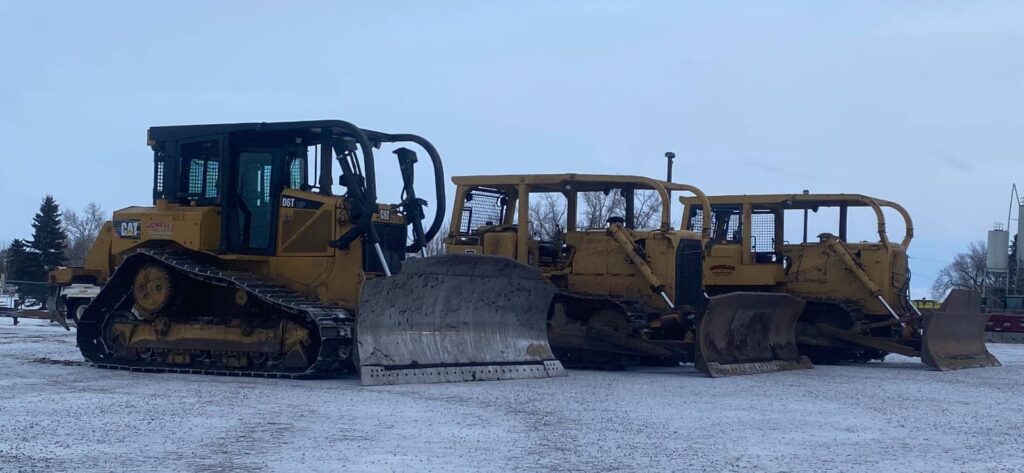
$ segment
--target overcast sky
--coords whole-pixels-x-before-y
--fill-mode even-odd
[[[0,2],[0,198],[0,241],[30,236],[30,220],[43,194],[52,193],[64,207],[81,208],[92,199],[108,210],[150,202],[152,156],[144,141],[150,125],[341,118],[372,129],[423,134],[441,150],[448,174],[583,172],[664,176],[664,151],[677,152],[676,178],[715,193],[849,192],[870,194],[904,203],[914,217],[917,235],[911,247],[914,297],[923,297],[942,264],[1007,216],[1011,183],[1024,181],[1024,2],[867,2],[363,2]],[[397,186],[382,183],[382,200],[397,201]]]

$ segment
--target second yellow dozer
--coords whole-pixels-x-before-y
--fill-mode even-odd
[[[922,315],[909,299],[910,275],[907,252],[915,231],[909,213],[896,202],[857,194],[768,194],[708,196],[706,200],[682,197],[688,229],[705,228],[711,223],[710,245],[704,264],[705,289],[713,295],[745,291],[760,291],[793,295],[807,302],[797,326],[800,351],[816,363],[881,360],[889,353],[921,358],[925,364],[939,370],[999,366],[998,360],[985,348],[984,331],[987,315],[980,312],[980,304],[964,302],[959,293],[939,310]],[[868,209],[875,217],[877,241],[848,242],[849,209]],[[820,233],[815,241],[808,241],[809,213],[832,216],[833,233]],[[899,243],[889,240],[884,212],[887,208],[902,217],[906,234]]]
[[[568,174],[534,175],[466,176],[452,178],[457,188],[449,235],[445,241],[448,254],[505,256],[541,270],[545,280],[558,290],[548,313],[548,337],[557,357],[569,366],[587,368],[617,368],[631,362],[666,364],[694,362],[697,368],[712,377],[811,368],[810,362],[798,353],[794,338],[796,321],[803,308],[803,301],[785,294],[743,293],[706,298],[702,288],[702,265],[708,227],[694,231],[677,231],[670,226],[672,192],[689,192],[701,201],[705,195],[696,187],[636,176]],[[651,229],[637,228],[640,212],[658,214]],[[645,192],[645,203],[638,208],[636,201]],[[585,212],[590,222],[578,223]],[[607,205],[618,199],[621,205]]]
[[[360,128],[341,120],[166,126],[149,128],[148,142],[154,153],[153,206],[121,208],[102,229],[82,268],[67,268],[53,274],[57,284],[92,284],[103,287],[77,319],[77,340],[83,356],[95,366],[128,370],[270,377],[319,377],[357,369],[364,385],[551,377],[566,374],[550,349],[545,332],[546,313],[554,290],[540,279],[540,270],[503,258],[474,258],[463,255],[405,259],[420,252],[435,237],[445,218],[444,180],[441,159],[433,145],[417,135],[384,133]],[[432,162],[437,211],[431,224],[424,228],[424,205],[413,187],[416,152],[404,147],[394,150],[401,175],[402,201],[393,205],[377,203],[374,149],[390,143],[412,143],[426,151]],[[341,170],[339,181],[335,181],[335,157]],[[339,195],[331,190],[337,184],[346,189]],[[52,313],[67,327],[57,307]],[[311,174],[319,178],[315,186],[308,181]]]

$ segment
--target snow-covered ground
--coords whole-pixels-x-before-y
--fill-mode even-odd
[[[1020,471],[1024,469],[1024,345],[989,345],[1005,367],[941,373],[905,358],[865,365],[817,367],[808,371],[717,379],[703,378],[690,367],[637,369],[620,372],[571,371],[569,378],[452,384],[361,387],[355,379],[304,381],[231,378],[195,375],[147,374],[102,370],[82,365],[71,333],[43,321],[23,319],[19,327],[0,317],[0,470],[5,471],[239,471],[416,471],[507,470],[646,471]]]

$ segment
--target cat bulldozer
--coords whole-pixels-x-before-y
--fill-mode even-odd
[[[390,134],[363,129],[341,120],[150,127],[147,140],[154,153],[153,206],[122,208],[104,225],[82,268],[65,268],[52,275],[54,284],[92,284],[103,287],[79,314],[76,337],[83,356],[95,366],[130,370],[289,378],[322,377],[356,369],[365,385],[551,377],[565,374],[546,341],[545,318],[554,290],[540,279],[540,270],[505,258],[469,258],[464,255],[406,258],[421,253],[443,225],[445,204],[443,168],[436,148],[424,138],[410,134]],[[375,148],[414,144],[426,152],[432,165],[436,213],[429,225],[424,221],[426,201],[417,196],[413,183],[417,152],[405,147],[395,149],[403,196],[399,204],[378,204]],[[54,310],[53,315],[66,327],[65,310]]]
[[[548,337],[557,357],[569,367],[615,369],[631,363],[677,364],[691,361],[701,371],[713,377],[810,368],[810,361],[799,355],[795,342],[795,324],[804,302],[784,294],[733,294],[706,299],[702,287],[702,255],[710,227],[689,231],[677,231],[670,226],[672,193],[688,192],[703,200],[705,196],[697,187],[643,177],[614,175],[555,174],[454,177],[457,190],[446,248],[449,254],[508,257],[541,270],[545,281],[558,290],[548,313]]]
[[[816,363],[881,360],[889,353],[921,358],[925,364],[939,370],[999,366],[999,361],[984,348],[984,329],[987,317],[976,304],[945,304],[940,310],[922,315],[909,299],[910,275],[907,251],[915,233],[909,213],[897,203],[873,197],[851,194],[709,195],[710,212],[704,199],[682,198],[688,228],[703,228],[711,224],[710,244],[704,263],[704,289],[711,295],[756,291],[786,294],[800,298],[806,303],[797,325],[797,341],[801,352]],[[866,209],[861,217],[875,218],[877,241],[849,242],[850,209]],[[905,234],[899,243],[888,239],[885,209],[902,217]],[[809,215],[830,220],[829,227],[837,233],[820,233],[815,241],[807,241]]]

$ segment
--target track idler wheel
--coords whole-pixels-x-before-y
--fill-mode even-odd
[[[103,333],[103,341],[109,352],[119,359],[132,359],[136,357],[135,351],[129,347],[129,341],[124,331],[117,326],[136,320],[134,314],[127,310],[117,310],[109,317],[104,326]]]

